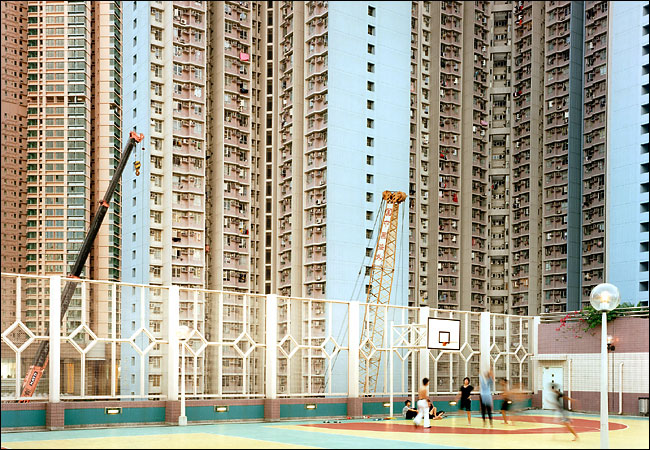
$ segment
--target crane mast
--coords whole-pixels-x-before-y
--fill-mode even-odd
[[[135,146],[144,139],[144,135],[131,131],[128,141],[122,153],[121,159],[114,173],[107,190],[93,219],[88,232],[85,237],[78,255],[68,277],[75,279],[79,278],[98,232],[108,209],[109,205],[131,153]],[[34,361],[25,377],[22,387],[21,397],[31,397],[34,393],[47,365],[49,358],[49,341],[42,341],[36,353]],[[60,321],[63,321],[78,282],[68,280],[62,292]],[[139,176],[140,161],[135,161],[134,165],[135,173]],[[24,399],[20,403],[26,403],[30,400]],[[50,320],[57,320],[51,316]],[[49,325],[46,333],[49,334]]]
[[[407,196],[404,192],[394,191],[384,191],[382,197],[382,204],[385,204],[384,212],[380,230],[376,245],[370,273],[370,282],[366,301],[368,305],[364,315],[363,328],[361,332],[360,350],[364,357],[360,365],[359,379],[363,393],[375,393],[380,368],[382,351],[372,351],[382,347],[384,338],[386,317],[380,313],[390,302],[391,292],[395,266],[399,205],[405,201]]]

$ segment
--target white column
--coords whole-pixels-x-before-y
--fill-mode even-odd
[[[480,315],[479,345],[480,351],[480,372],[484,373],[490,369],[490,347],[491,346],[490,337],[491,332],[490,325],[490,312],[481,312]]]
[[[429,307],[420,307],[418,313],[418,321],[421,327],[425,330],[424,338],[423,342],[422,339],[418,345],[419,349],[419,379],[416,383],[417,387],[424,377],[429,377],[429,352],[427,338],[427,331],[429,312]]]
[[[185,402],[185,343],[185,339],[184,339],[181,346],[181,378],[180,382],[181,390],[181,408],[180,415],[178,419],[178,425],[183,426],[187,425],[186,409]]]
[[[393,417],[393,412],[394,390],[394,356],[393,354],[394,350],[393,345],[394,341],[393,336],[393,321],[390,321],[389,332],[389,346],[390,350],[389,357],[389,364],[390,394],[390,402],[389,417]]]
[[[278,299],[276,294],[270,294],[266,296],[266,320],[265,324],[266,328],[265,341],[266,347],[265,351],[266,361],[265,375],[266,395],[267,399],[277,399],[277,350],[278,314],[277,309]]]
[[[529,376],[530,378],[530,388],[534,395],[537,391],[537,387],[538,371],[539,363],[537,358],[539,354],[539,342],[538,338],[539,334],[539,329],[541,322],[540,316],[535,316],[532,321],[532,329],[530,332],[531,342],[530,347],[535,358],[531,358],[531,364]]]
[[[179,321],[179,301],[180,295],[178,286],[171,286],[168,293],[167,312],[167,335],[168,345],[167,372],[168,376],[167,391],[167,399],[171,401],[178,400],[179,382],[178,376],[179,370],[179,339],[176,332],[177,332]]]
[[[358,302],[351,301],[348,306],[348,391],[348,396],[352,398],[359,398],[359,357],[360,343],[359,316],[360,306]]]
[[[601,449],[609,449],[608,426],[608,386],[607,341],[607,311],[602,311],[601,354],[601,384],[600,388],[601,392],[600,399],[600,427]]]
[[[49,333],[49,402],[54,403],[60,402],[60,354],[61,332],[61,276],[52,276],[50,279],[50,310]]]

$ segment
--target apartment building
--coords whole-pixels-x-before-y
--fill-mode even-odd
[[[646,1],[631,2],[612,2],[608,13],[609,83],[608,91],[612,99],[607,105],[607,119],[609,151],[607,157],[607,177],[609,188],[607,196],[605,256],[607,261],[605,278],[619,288],[624,300],[648,305],[648,273],[649,189],[648,176],[650,92],[649,73],[650,4]]]
[[[140,175],[128,169],[123,176],[124,195],[122,281],[129,283],[196,288],[205,287],[206,129],[206,72],[207,22],[205,2],[187,1],[163,2],[131,2],[124,2],[124,59],[128,68],[124,74],[124,126],[121,132],[125,138],[132,129],[146,136],[141,147],[132,157],[132,162],[141,161]],[[133,287],[123,300],[122,317],[122,333],[127,336],[137,333],[141,323],[156,335],[161,332],[168,291],[154,288],[147,294],[144,310],[140,309],[140,288]],[[122,353],[122,387],[127,395],[139,395],[140,355],[132,347],[124,346]],[[155,348],[143,357],[147,380],[144,388],[150,396],[159,393],[164,385],[161,349]],[[193,325],[189,302],[193,300],[181,289],[181,324]],[[193,379],[189,374],[186,380],[188,393],[194,390]],[[196,388],[203,389],[203,373],[201,369]],[[203,332],[203,317],[198,327]],[[198,365],[202,366],[204,358],[199,358]]]
[[[34,275],[65,275],[69,273],[79,251],[97,204],[104,194],[121,153],[122,141],[119,128],[121,117],[121,7],[119,2],[34,2],[23,4],[25,19],[8,37],[26,36],[25,47],[13,56],[23,58],[21,71],[26,71],[27,92],[22,101],[26,108],[26,123],[19,126],[19,120],[14,120],[16,145],[24,149],[26,165],[14,174],[16,181],[23,182],[26,190],[24,212],[25,241],[23,266],[26,273]],[[118,189],[81,276],[97,279],[120,280],[121,199]],[[49,290],[48,280],[29,279],[24,286],[24,324],[37,334],[43,334],[48,327],[49,309],[46,301]],[[88,290],[85,322],[97,336],[107,336],[113,305],[119,310],[119,298],[112,298],[110,290],[97,287]],[[97,376],[86,382],[86,392],[98,393],[107,383],[108,369],[102,349],[96,348],[89,356],[88,366]],[[70,363],[61,387],[66,393],[79,390],[79,354],[70,347],[62,350],[62,358]],[[81,288],[75,292],[61,330],[70,335],[82,323]],[[77,342],[87,342],[88,334],[83,331],[74,334]],[[5,92],[3,87],[3,112],[5,108]],[[27,170],[23,181],[21,171]],[[3,5],[3,11],[13,5]]]
[[[263,207],[264,198],[261,186],[264,175],[262,162],[262,139],[264,126],[261,113],[265,99],[264,95],[263,52],[266,21],[262,2],[227,1],[223,2],[210,2],[207,7],[208,75],[210,82],[207,88],[207,159],[206,256],[207,286],[211,289],[245,292],[261,292],[264,288],[263,267],[261,263]],[[226,394],[240,392],[244,386],[260,390],[262,362],[256,352],[243,359],[235,348],[229,347],[222,350],[208,349],[208,360],[219,351],[223,351],[224,367],[220,373],[208,373],[207,390]],[[259,328],[251,324],[244,330],[241,322],[244,317],[260,317],[259,305],[252,301],[247,304],[236,301],[236,297],[225,295],[221,311],[214,302],[206,307],[207,333],[211,337],[221,336],[225,341],[236,341],[243,333],[255,340],[261,339]]]
[[[413,2],[411,24],[411,95],[409,221],[410,229],[409,256],[409,304],[428,304],[443,309],[470,309],[478,311],[487,309],[488,200],[487,196],[488,164],[487,102],[488,98],[488,2]]]
[[[592,288],[607,279],[608,264],[608,197],[616,187],[605,184],[621,180],[608,176],[609,147],[619,138],[607,129],[613,119],[607,109],[613,97],[609,47],[624,48],[619,36],[613,36],[607,2],[505,2],[471,3],[447,2],[412,2],[411,45],[411,92],[409,304],[423,303],[442,308],[484,310],[525,314],[579,309],[587,303]],[[632,271],[642,290],[645,268],[635,250],[623,257],[640,263],[641,276]],[[438,204],[432,206],[427,177],[434,175],[438,184]],[[440,98],[429,95],[433,80],[440,80]],[[428,230],[430,221],[438,223],[438,236],[432,240]],[[486,68],[480,66],[484,42],[487,47]],[[438,156],[438,168],[432,167],[431,152]],[[641,33],[634,42],[640,49],[644,46]],[[486,175],[481,165],[483,156],[488,159]],[[644,30],[643,24],[635,24],[634,32]],[[630,164],[632,160],[627,156],[618,163]],[[484,76],[488,78],[484,91],[481,86]],[[637,291],[626,294],[637,299]],[[475,69],[469,71],[473,57]]]
[[[2,151],[0,157],[2,180],[2,247],[0,262],[1,272],[24,272],[26,263],[23,258],[26,221],[25,214],[26,191],[25,184],[25,166],[26,158],[24,140],[24,132],[27,121],[26,97],[27,93],[27,77],[26,72],[27,58],[27,2],[23,1],[2,2],[1,8],[2,14],[1,78],[2,82]],[[1,288],[2,296],[2,330],[8,328],[16,319],[14,306],[16,287],[4,282]]]

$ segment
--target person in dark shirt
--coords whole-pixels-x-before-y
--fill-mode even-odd
[[[504,424],[508,424],[508,411],[510,410],[514,400],[513,398],[513,394],[509,388],[507,379],[502,379],[498,382],[502,391],[502,400],[501,413],[503,417]],[[511,415],[510,420],[510,424],[513,426],[514,422]]]
[[[468,424],[471,425],[471,402],[470,395],[474,388],[470,384],[470,379],[466,376],[463,381],[463,386],[460,387],[459,393],[455,400],[457,400],[460,398],[459,410],[464,410],[467,412],[467,416]]]
[[[555,408],[560,415],[560,420],[565,427],[574,435],[574,441],[578,439],[578,435],[572,426],[570,418],[567,411],[564,406],[564,399],[575,401],[575,400],[565,395],[559,390],[555,387],[551,386],[552,391],[555,402]]]

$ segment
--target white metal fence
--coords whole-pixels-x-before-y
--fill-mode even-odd
[[[50,342],[50,362],[32,400],[55,401],[62,399],[178,399],[180,377],[180,344],[185,347],[185,390],[187,398],[340,397],[410,395],[417,390],[417,380],[428,374],[432,394],[456,393],[464,376],[477,377],[482,364],[491,364],[497,376],[519,383],[528,391],[531,386],[529,364],[534,350],[533,317],[389,306],[379,308],[386,326],[381,347],[360,341],[367,304],[363,303],[156,286],[86,280],[80,280],[74,297],[61,325],[48,330],[49,311],[59,311],[60,293],[67,279],[3,273],[2,358],[2,401],[19,400],[23,380],[42,341]],[[461,320],[461,339],[459,352],[426,349],[426,325],[428,316]],[[380,374],[376,392],[360,392],[359,368],[367,359],[381,355]],[[177,331],[181,324],[192,329],[189,337],[179,336]]]

